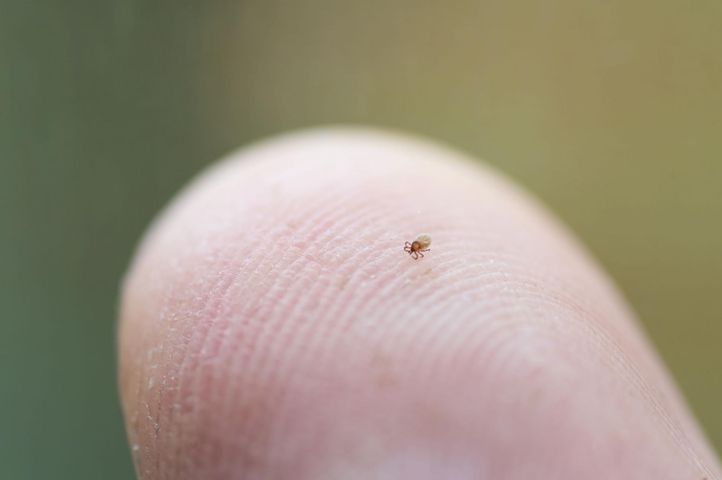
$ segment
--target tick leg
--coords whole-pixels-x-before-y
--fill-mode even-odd
[[[424,256],[422,252],[423,251],[419,251],[417,252],[420,257],[423,258]]]

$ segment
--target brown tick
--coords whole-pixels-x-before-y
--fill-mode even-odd
[[[405,242],[404,251],[414,258],[416,260],[424,257],[423,252],[430,251],[429,247],[431,243],[431,237],[427,234],[419,234],[413,242]]]

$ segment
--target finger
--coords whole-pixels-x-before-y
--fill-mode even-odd
[[[161,217],[143,243],[125,281],[120,319],[120,370],[122,403],[136,467],[142,479],[294,478],[530,479],[684,479],[719,478],[719,466],[678,394],[613,288],[566,232],[538,206],[500,178],[448,150],[414,140],[369,131],[324,130],[275,139],[239,153],[196,181]],[[432,251],[416,261],[403,251],[404,243],[423,231],[432,235]]]

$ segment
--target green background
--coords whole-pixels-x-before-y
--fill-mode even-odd
[[[629,0],[593,1],[312,1],[0,1],[0,479],[131,479],[132,475],[115,389],[114,328],[118,283],[138,238],[156,211],[201,168],[232,149],[260,137],[294,128],[333,122],[385,125],[431,136],[482,157],[529,188],[554,209],[590,247],[627,295],[718,450],[722,447],[722,302],[722,3],[716,0],[642,2]]]

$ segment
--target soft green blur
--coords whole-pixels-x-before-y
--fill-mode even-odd
[[[385,125],[431,136],[478,155],[527,186],[556,211],[588,245],[627,295],[718,450],[722,447],[722,302],[722,3],[717,0],[640,2],[634,0],[586,1],[329,1],[142,2],[138,1],[0,1],[0,479],[126,479],[133,476],[115,392],[114,325],[118,285],[135,243],[152,217],[179,187],[207,164],[237,146],[269,134],[320,123],[339,122]]]

